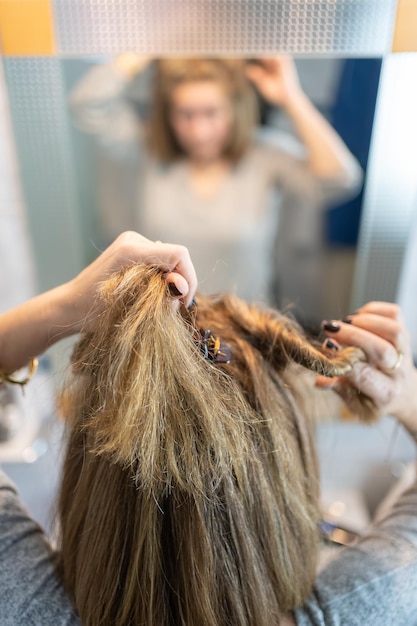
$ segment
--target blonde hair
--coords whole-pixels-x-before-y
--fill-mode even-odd
[[[233,162],[239,161],[249,147],[253,137],[253,132],[259,118],[257,97],[253,88],[245,73],[245,63],[243,59],[216,59],[167,59],[159,61],[156,66],[156,76],[152,108],[152,112],[147,129],[148,143],[151,151],[158,160],[165,162],[170,162],[184,155],[184,151],[177,141],[170,123],[170,113],[171,95],[176,87],[185,83],[199,81],[211,81],[221,85],[230,99],[233,111],[233,123],[230,135],[230,141],[226,149],[225,156]]]
[[[249,306],[234,297],[199,298],[196,327],[209,328],[232,348],[231,364],[214,364],[205,359],[194,340],[195,330],[173,307],[162,273],[152,266],[137,266],[109,278],[101,292],[108,304],[94,332],[81,338],[73,356],[73,381],[62,393],[61,408],[70,429],[59,503],[63,579],[85,626],[169,625],[242,626],[267,626],[278,623],[280,616],[302,604],[312,589],[316,571],[318,504],[318,472],[311,424],[299,406],[295,384],[303,384],[299,364],[328,375],[345,374],[363,354],[356,349],[345,350],[332,361],[307,342],[296,324],[278,313]]]

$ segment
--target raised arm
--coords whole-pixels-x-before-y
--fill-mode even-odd
[[[263,97],[273,105],[281,107],[291,119],[299,137],[306,149],[308,166],[315,175],[322,178],[341,178],[347,186],[357,187],[361,179],[361,170],[356,160],[340,137],[319,111],[315,107],[304,92],[299,82],[295,64],[290,57],[279,56],[272,58],[263,58],[255,63],[250,63],[247,68],[247,73]]]
[[[84,132],[95,135],[101,146],[110,150],[117,148],[120,152],[123,146],[128,150],[131,145],[135,146],[141,137],[140,121],[126,95],[126,91],[131,81],[143,72],[149,63],[149,59],[130,53],[126,53],[117,57],[110,62],[92,67],[81,79],[72,92],[69,100],[74,122],[78,128]]]
[[[138,262],[158,264],[165,273],[173,297],[189,305],[195,292],[197,283],[195,272],[187,249],[183,246],[153,242],[134,232],[125,232],[116,239],[95,261],[69,282],[38,296],[0,316],[0,368],[3,372],[12,373],[61,338],[74,334],[83,329],[88,330],[94,323],[101,310],[101,303],[97,295],[98,285],[107,278],[110,273],[128,265]]]

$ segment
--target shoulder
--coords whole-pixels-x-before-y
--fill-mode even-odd
[[[14,485],[0,469],[0,551],[3,565],[0,569],[1,621],[2,626],[22,624],[61,624],[65,626],[79,626],[79,621],[58,575],[56,565],[56,557],[45,535],[40,527],[30,516],[21,502]]]
[[[388,516],[380,522],[376,523],[356,545],[342,549],[339,555],[327,563],[316,580],[314,591],[302,609],[297,610],[297,625],[302,626],[332,623],[367,624],[367,626],[378,626],[382,624],[410,624],[417,613],[417,560],[416,485],[411,489],[405,492]],[[352,607],[355,607],[355,618],[352,620]]]

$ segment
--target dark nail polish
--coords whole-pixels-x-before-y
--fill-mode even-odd
[[[330,321],[324,321],[322,324],[323,329],[329,332],[333,332],[335,333],[339,331],[340,329],[340,325]]]
[[[352,324],[352,319],[351,319],[347,317],[342,320],[342,321],[347,324]]]
[[[325,348],[332,350],[338,351],[339,350],[339,346],[332,341],[331,339],[327,339],[324,344]]]
[[[188,307],[188,310],[190,310],[195,307],[197,307],[197,302],[195,298],[194,297]]]
[[[178,297],[183,295],[181,291],[179,290],[175,284],[176,283],[169,283],[169,290],[171,295],[177,297]]]

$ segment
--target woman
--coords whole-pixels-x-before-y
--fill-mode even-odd
[[[335,382],[343,394],[353,381],[370,399],[364,410],[389,409],[415,437],[417,409],[414,392],[417,374],[412,365],[407,335],[396,306],[383,303],[366,304],[348,323],[326,325],[330,336],[365,349],[369,363],[360,349],[340,350],[334,340],[325,348],[335,356],[329,359],[307,343],[288,319],[229,299],[201,302],[190,310],[175,311],[165,286],[166,272],[189,305],[195,283],[185,250],[156,244],[128,234],[128,241],[121,239],[68,287],[30,305],[25,316],[24,308],[0,322],[0,338],[6,330],[10,341],[28,326],[43,340],[20,350],[19,358],[2,364],[8,371],[36,352],[49,339],[45,326],[81,329],[80,318],[86,318],[85,332],[74,357],[75,381],[65,392],[62,405],[71,431],[61,497],[63,577],[85,624],[149,623],[284,624],[284,612],[293,610],[298,624],[344,623],[409,624],[415,612],[417,552],[416,485],[399,501],[392,514],[355,547],[344,551],[315,579],[317,483],[310,427],[296,393],[303,378],[293,360],[328,375],[342,374]],[[76,617],[64,594],[45,541],[19,505],[12,488],[2,476],[0,516],[1,578],[3,623],[77,624]],[[111,276],[97,293],[97,283],[121,266],[124,272]],[[137,260],[153,265],[125,270]],[[65,309],[77,295],[78,305],[68,314]],[[136,607],[142,621],[131,621]],[[195,314],[199,325],[192,329]]]
[[[147,60],[133,54],[126,54],[115,59],[112,63],[93,68],[80,82],[71,95],[71,103],[78,126],[96,137],[102,151],[111,158],[110,165],[100,178],[100,198],[108,207],[104,212],[105,228],[112,236],[124,228],[137,228],[149,237],[181,242],[189,249],[195,264],[201,292],[234,292],[248,300],[268,301],[278,220],[280,224],[276,264],[282,275],[298,271],[295,256],[302,245],[310,248],[318,233],[316,208],[331,201],[356,192],[361,179],[360,167],[341,139],[309,100],[301,88],[293,60],[285,57],[262,59],[247,64],[244,59],[165,59],[154,63],[152,81],[142,88]],[[300,139],[302,151],[296,156],[281,146],[282,136],[276,141],[255,132],[258,114],[254,86],[271,105],[280,107],[290,119]],[[143,103],[143,91],[152,91],[150,108]]]

